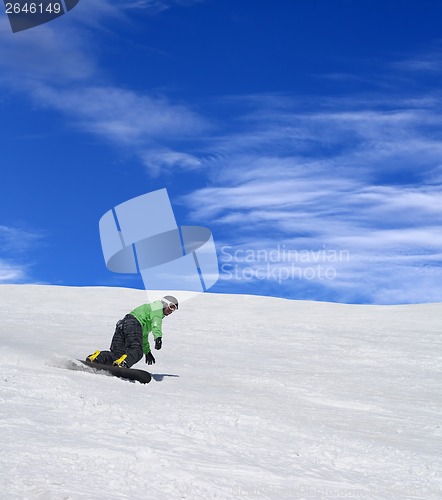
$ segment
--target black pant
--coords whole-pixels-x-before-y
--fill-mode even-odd
[[[138,362],[143,357],[142,338],[142,327],[138,320],[133,316],[129,314],[117,322],[115,332],[113,336],[110,348],[110,351],[102,351],[95,360],[96,362],[104,364],[111,364],[125,353],[127,355],[126,362],[129,367]]]

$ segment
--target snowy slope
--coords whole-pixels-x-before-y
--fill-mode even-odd
[[[157,363],[151,370],[155,378],[147,387],[106,376],[65,369],[69,358],[83,357],[96,349],[108,347],[116,320],[145,300],[145,292],[125,289],[0,285],[0,330],[2,362],[0,366],[0,499],[232,499],[333,499],[337,498],[410,499],[442,498],[441,417],[442,305],[386,306],[362,306],[290,301],[272,298],[205,294],[183,303],[178,312],[165,320],[163,349],[156,353]]]

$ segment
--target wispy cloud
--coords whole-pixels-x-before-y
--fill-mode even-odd
[[[440,54],[440,51],[442,44],[440,40],[436,43],[436,47],[425,52],[421,51],[417,52],[399,60],[392,62],[391,65],[393,69],[408,72],[412,72],[415,76],[417,72],[422,73],[433,74],[442,73],[442,62]]]
[[[27,251],[33,246],[44,238],[43,234],[38,232],[10,226],[0,225],[0,247],[3,252],[7,251],[10,252],[19,253]]]
[[[69,21],[61,28],[56,22],[12,36],[5,22],[0,27],[0,84],[15,92],[20,92],[28,96],[36,107],[54,109],[64,114],[71,125],[102,138],[112,144],[128,150],[141,161],[152,174],[156,174],[161,163],[182,169],[195,169],[196,163],[187,152],[174,149],[171,144],[174,140],[196,135],[209,128],[208,121],[184,103],[175,103],[163,96],[122,88],[114,84],[99,65],[100,54],[94,50],[94,39],[101,34],[87,28],[102,23],[104,19],[115,19],[119,22],[130,22],[126,12],[135,9],[152,14],[182,2],[169,1],[136,1],[130,2],[99,0],[87,6],[87,16],[81,4],[69,14]],[[149,155],[150,148],[156,151]],[[183,2],[190,5],[195,2]]]
[[[32,266],[28,260],[29,252],[34,249],[36,245],[40,245],[45,235],[38,232],[10,226],[0,225],[0,283],[17,283],[34,281],[31,275],[32,271]]]
[[[342,97],[294,96],[277,94],[223,97],[233,114],[215,129],[206,118],[187,104],[153,94],[120,87],[100,68],[100,55],[92,50],[94,37],[101,35],[88,30],[92,25],[106,31],[104,20],[130,22],[127,14],[134,9],[154,14],[177,4],[190,4],[194,2],[98,0],[89,4],[81,1],[60,30],[55,22],[15,38],[0,27],[0,84],[28,96],[38,106],[51,108],[63,114],[72,125],[133,153],[153,176],[178,169],[205,173],[204,186],[182,197],[198,225],[206,223],[212,227],[219,244],[241,251],[231,261],[241,273],[224,279],[224,287],[233,279],[260,292],[296,298],[321,297],[332,300],[374,302],[413,302],[442,300],[441,258],[442,252],[442,146],[440,140],[442,129],[441,98],[436,92],[416,93],[414,87],[404,88],[416,74],[435,74],[440,71],[439,59],[432,53],[403,58],[393,63],[380,75],[355,74],[354,79],[380,82],[371,93]],[[262,279],[246,274],[263,263],[256,258],[259,251],[269,254],[281,245],[291,251],[312,252],[309,259],[295,263],[303,271],[316,265],[314,253],[321,250],[345,252],[349,259],[321,262],[337,271],[332,280],[315,274],[312,278],[280,279],[274,270],[288,271],[293,266],[282,259],[270,262],[269,275]],[[334,74],[321,76],[338,82],[352,75]],[[246,250],[251,250],[249,261],[241,258]],[[4,264],[4,276],[12,271]],[[82,15],[87,4],[88,16]]]
[[[442,222],[441,145],[438,139],[442,126],[439,111],[441,104],[418,99],[412,104],[408,96],[402,103],[398,96],[390,106],[373,98],[371,109],[367,110],[367,98],[360,104],[357,99],[316,104],[314,111],[306,109],[299,110],[294,99],[290,104],[285,97],[281,106],[276,95],[273,100],[265,96],[261,106],[255,98],[255,112],[249,109],[236,123],[242,122],[241,129],[213,140],[212,149],[217,152],[204,162],[211,173],[211,184],[182,198],[196,220],[209,222],[223,243],[238,251],[239,259],[224,260],[221,252],[221,265],[226,264],[223,287],[228,287],[231,280],[244,284],[248,290],[271,290],[275,294],[297,298],[321,297],[325,300],[334,300],[391,303],[442,300]],[[259,251],[274,252],[282,246],[293,251],[315,252],[322,249],[346,253],[350,259],[336,262],[323,262],[323,270],[330,266],[336,273],[332,279],[325,279],[315,272],[315,258],[295,263],[296,272],[291,278],[281,279],[293,265],[282,260],[270,262],[265,280],[252,270],[263,272],[262,262],[256,260]],[[313,273],[311,278],[295,275],[300,269]],[[241,258],[250,250],[250,260]],[[229,262],[238,272],[229,271]]]
[[[179,152],[164,148],[162,149],[152,149],[146,150],[144,154],[141,154],[141,158],[143,163],[148,169],[152,176],[164,175],[165,177],[176,173],[177,169],[188,171],[198,170],[202,168],[203,162],[198,157],[188,153]]]
[[[48,25],[41,26],[36,30],[23,31],[18,35],[12,35],[5,16],[0,21],[0,84],[24,92],[29,92],[36,83],[50,83],[57,87],[90,79],[96,77],[99,71],[96,61],[87,46],[87,38],[76,36],[77,32],[72,27],[56,31]]]
[[[75,124],[85,130],[101,136],[111,141],[116,141],[122,145],[139,147],[141,152],[144,146],[160,141],[162,137],[174,138],[194,134],[204,128],[205,124],[204,120],[185,106],[171,103],[165,98],[155,98],[110,86],[105,87],[91,86],[80,87],[60,92],[56,89],[46,86],[36,86],[33,90],[33,96],[46,106],[56,109],[64,113],[73,120]]]
[[[0,259],[0,284],[15,283],[26,282],[27,270],[25,266],[16,265],[2,259]]]

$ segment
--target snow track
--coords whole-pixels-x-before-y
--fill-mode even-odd
[[[70,358],[78,358],[109,345],[115,322],[128,311],[145,301],[145,292],[121,289],[4,285],[0,287],[0,333],[3,361],[0,367],[0,466],[1,498],[10,499],[229,499],[233,498],[272,499],[370,498],[375,499],[437,499],[442,497],[441,420],[442,308],[440,304],[379,307],[286,301],[279,299],[205,294],[182,304],[180,311],[164,321],[164,345],[152,370],[155,379],[145,386],[98,374],[66,369]]]

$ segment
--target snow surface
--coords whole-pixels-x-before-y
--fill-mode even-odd
[[[364,306],[294,301],[262,297],[204,294],[181,304],[180,311],[165,319],[163,350],[155,352],[158,363],[150,369],[155,379],[146,386],[102,375],[66,369],[71,358],[83,358],[96,349],[108,347],[117,320],[147,299],[144,291],[112,288],[77,288],[46,286],[4,285],[0,287],[1,388],[0,497],[7,499],[232,499],[329,499],[342,498],[403,499],[442,498],[441,416],[442,304],[395,306]],[[142,361],[136,367],[147,368]]]

